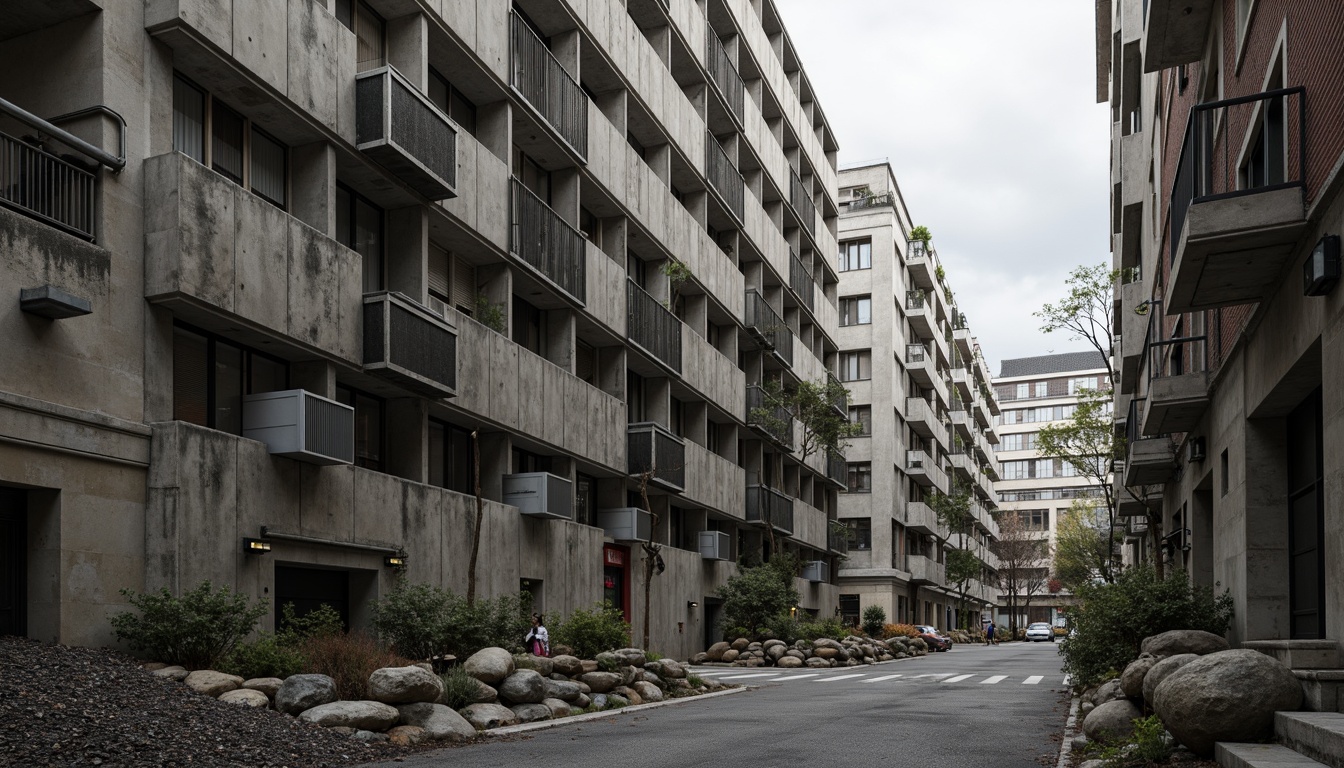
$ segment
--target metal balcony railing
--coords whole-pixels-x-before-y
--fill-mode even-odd
[[[540,198],[515,178],[511,180],[511,217],[510,252],[534,269],[538,273],[581,304],[586,303],[586,277],[585,240],[581,234],[566,222]]]
[[[803,227],[810,235],[815,233],[816,213],[814,200],[809,187],[805,185],[797,172],[791,169],[790,180],[790,202]]]
[[[853,212],[873,208],[887,206],[894,206],[896,203],[896,195],[892,192],[869,195],[865,197],[853,199],[846,204],[846,212]]]
[[[807,308],[809,312],[814,311],[815,295],[815,283],[810,271],[799,256],[790,248],[790,287],[798,297],[803,306]]]
[[[434,398],[450,397],[456,395],[456,329],[441,317],[400,293],[382,292],[365,295],[363,303],[363,345],[365,370],[415,392]]]
[[[833,553],[841,555],[847,555],[849,551],[849,543],[847,531],[838,531],[833,529],[828,531],[827,542],[828,540],[828,550]]]
[[[722,96],[728,107],[740,124],[743,116],[745,93],[743,80],[720,39],[710,26],[706,25],[707,48],[706,65],[712,82]]]
[[[428,199],[437,200],[456,197],[456,132],[449,119],[394,67],[386,66],[360,73],[356,78],[356,146]]]
[[[706,176],[713,189],[718,193],[729,212],[739,224],[743,221],[744,211],[744,182],[743,177],[732,163],[723,148],[713,134],[706,132]]]
[[[772,399],[760,384],[750,384],[746,388],[747,425],[764,434],[778,444],[791,450],[793,442],[793,431],[794,419],[789,410]]]
[[[82,167],[6,134],[0,133],[0,204],[88,241],[94,241],[96,174]]]
[[[908,344],[906,352],[906,362],[912,364],[924,363],[929,357],[929,351],[923,344]]]
[[[628,338],[678,374],[682,369],[682,325],[676,315],[632,280],[627,282]]]
[[[1210,370],[1210,346],[1207,333],[1203,333],[1166,338],[1168,317],[1162,310],[1162,303],[1159,298],[1151,301],[1143,354],[1147,367],[1148,380],[1202,372]],[[1177,332],[1187,321],[1193,323],[1196,318],[1206,320],[1204,311],[1181,315],[1172,331]],[[1214,328],[1221,328],[1216,320]]]
[[[932,251],[931,247],[921,240],[913,240],[908,242],[907,255],[907,262],[930,258]]]
[[[927,306],[927,297],[924,291],[915,290],[913,291],[907,291],[906,304],[907,311],[922,311]]]
[[[848,466],[843,455],[831,453],[827,455],[826,473],[828,479],[843,488],[848,486]]]
[[[511,69],[510,85],[556,132],[561,139],[582,159],[586,160],[589,101],[578,82],[570,75],[526,22],[515,13],[510,12]]]
[[[755,484],[746,486],[746,522],[762,525],[769,525],[779,532],[790,536],[793,532],[793,499],[784,493],[763,485]]]
[[[657,423],[651,422],[631,423],[628,427],[628,471],[631,476],[640,477],[651,470],[650,483],[681,493],[685,487],[685,441]]]
[[[745,294],[745,312],[744,325],[763,347],[771,351],[785,364],[791,367],[793,363],[793,339],[792,332],[782,318],[756,289],[748,289]]]
[[[1305,185],[1306,158],[1305,87],[1298,86],[1196,105],[1191,109],[1173,185],[1170,208],[1170,258],[1174,263],[1189,208],[1197,203]],[[1246,163],[1239,162],[1242,137],[1257,129],[1248,123],[1253,119],[1258,122],[1259,138],[1250,149]],[[1293,140],[1288,101],[1296,98],[1296,141]],[[1247,126],[1245,131],[1233,135],[1234,119],[1237,126]]]

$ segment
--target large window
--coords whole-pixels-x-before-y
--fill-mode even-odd
[[[997,449],[999,452],[1029,450],[1034,450],[1037,446],[1038,433],[1033,432],[1029,433],[1003,434],[1000,439],[1000,444]]]
[[[174,328],[173,363],[173,419],[235,434],[242,433],[242,400],[244,395],[288,389],[288,368],[286,362],[194,329],[178,325]]]
[[[460,128],[473,136],[476,132],[476,105],[468,99],[454,86],[436,70],[431,67],[429,71],[429,81],[428,96],[431,101]]]
[[[841,381],[854,381],[871,379],[871,353],[868,349],[859,351],[845,352],[841,353],[839,363],[839,373]]]
[[[362,0],[336,0],[335,11],[336,18],[356,35],[357,71],[361,72],[383,66],[386,61],[386,26],[384,20]]]
[[[839,271],[851,271],[871,268],[871,241],[866,239],[859,241],[849,241],[840,243]]]
[[[355,466],[383,472],[385,456],[385,403],[380,399],[345,386],[338,386],[336,400],[354,409],[355,445]]]
[[[871,462],[857,462],[847,464],[847,491],[851,493],[866,493],[871,492]]]
[[[473,450],[470,431],[445,422],[431,419],[429,423],[429,484],[466,494],[474,494]]]
[[[1038,509],[1036,510],[1019,510],[1017,513],[1024,529],[1031,531],[1048,531],[1050,528],[1050,510]]]
[[[367,199],[342,184],[338,183],[336,192],[337,218],[337,241],[360,254],[363,264],[363,287],[365,293],[382,291],[384,285],[383,262],[384,240],[383,211]]]
[[[840,326],[871,324],[871,296],[842,297],[839,302]]]
[[[860,435],[872,435],[871,416],[871,405],[857,405],[848,407],[848,421],[859,424],[861,428]]]
[[[173,149],[211,168],[223,176],[282,209],[287,206],[287,148],[225,104],[180,75],[175,75],[173,91]]]
[[[871,520],[867,518],[852,518],[839,521],[845,526],[848,546],[851,551],[858,550],[870,550],[872,545],[871,528]]]
[[[1096,376],[1082,377],[1071,378],[1068,383],[1069,395],[1078,395],[1081,390],[1088,390],[1095,391],[1099,389],[1100,382],[1100,378]]]

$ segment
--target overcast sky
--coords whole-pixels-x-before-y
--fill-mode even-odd
[[[1002,359],[1089,349],[1059,333],[1043,335],[1032,312],[1064,295],[1064,279],[1074,265],[1108,262],[1108,108],[1095,103],[1094,3],[1077,0],[776,0],[785,24],[839,142],[841,164],[885,158],[890,161],[914,223],[928,226],[951,285],[996,377]]]

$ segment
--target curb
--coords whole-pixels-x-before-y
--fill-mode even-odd
[[[633,712],[639,712],[694,701],[731,695],[748,692],[749,687],[738,687],[689,697],[685,697],[603,711],[488,730],[479,733],[477,737],[493,737],[517,735],[617,716]]]
[[[1066,768],[1072,751],[1072,741],[1077,723],[1077,717],[1080,706],[1080,699],[1077,695],[1072,700],[1069,715],[1065,725],[1064,735],[1056,768]]]

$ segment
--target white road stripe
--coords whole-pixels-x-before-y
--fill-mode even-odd
[[[863,677],[865,674],[848,674],[842,675],[827,677],[814,682],[828,682]]]
[[[772,672],[763,673],[743,674],[720,677],[719,680],[736,680],[778,676],[779,673]]]
[[[951,683],[960,682],[973,676],[970,674],[965,674],[946,679],[939,682],[947,683]]]
[[[902,677],[902,674],[894,674],[868,679],[861,682],[866,683],[875,683]]]
[[[1033,685],[1038,684],[1042,681],[1043,677],[1038,675],[1036,676],[1031,676],[1024,680],[1023,684]]]
[[[998,675],[996,676],[992,676],[980,681],[980,684],[996,684],[1006,679],[1007,675]]]
[[[792,675],[780,678],[779,682],[787,682],[809,678],[818,677],[821,673],[810,673],[806,674]]]

